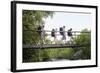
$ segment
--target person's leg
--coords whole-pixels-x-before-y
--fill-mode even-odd
[[[72,44],[71,40],[71,36],[69,36],[69,44]]]
[[[54,44],[56,44],[56,38],[54,36]]]
[[[74,40],[73,36],[70,36],[71,44],[74,44]]]
[[[53,40],[53,44],[55,44],[55,37],[53,37],[54,39]]]
[[[42,31],[41,36],[41,44],[44,44],[44,36]]]
[[[62,38],[63,42],[64,45],[66,42],[66,35],[64,34]]]
[[[43,44],[45,44],[45,32],[43,30]]]
[[[40,44],[42,44],[42,34],[40,34],[40,38],[39,41],[40,39]]]
[[[55,44],[57,44],[57,37],[55,35]]]
[[[62,45],[64,42],[64,36],[62,34]]]
[[[66,35],[64,33],[64,44],[66,44]]]

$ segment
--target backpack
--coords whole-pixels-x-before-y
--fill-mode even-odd
[[[41,26],[39,26],[38,29],[38,33],[41,34]]]
[[[53,37],[55,37],[55,30],[52,30],[51,35]]]
[[[67,33],[68,36],[72,36],[72,33],[69,29]]]
[[[60,27],[60,34],[63,35],[63,29],[64,28]]]

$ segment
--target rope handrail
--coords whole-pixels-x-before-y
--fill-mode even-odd
[[[82,35],[74,34],[71,36],[80,36]],[[51,34],[46,34],[46,36],[51,36]],[[56,36],[62,36],[60,34],[56,34]],[[83,34],[87,36],[90,34]],[[33,35],[36,36],[38,35]],[[66,33],[65,35],[67,35]]]
[[[70,31],[73,33],[90,33],[92,32],[88,32],[76,31]],[[40,30],[22,30],[25,31],[29,31],[38,32]],[[43,32],[51,32],[53,31],[47,30],[43,30]],[[54,31],[57,32],[69,32],[67,31]]]

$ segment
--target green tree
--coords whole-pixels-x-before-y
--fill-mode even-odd
[[[36,30],[38,29],[36,28],[40,25],[44,25],[45,21],[46,18],[50,16],[51,17],[53,17],[54,12],[46,11],[38,11],[34,10],[36,11],[32,10],[23,10],[22,14],[22,18],[23,32],[23,44],[32,44],[37,45],[40,41],[39,35]],[[24,49],[23,47],[23,62],[39,61],[40,61],[44,60],[42,59],[43,51],[42,49]]]
[[[82,45],[82,47],[78,48],[77,47],[74,51],[76,52],[74,53],[78,53],[76,55],[78,59],[78,55],[80,55],[80,59],[90,59],[91,57],[91,32],[87,29],[83,29],[85,30],[82,30],[80,35],[75,38],[74,37],[74,42],[78,45]],[[75,57],[74,56],[74,58],[75,58]]]
[[[27,10],[23,10],[22,20],[23,22],[23,44],[37,44],[39,41],[39,37],[37,31],[36,31],[38,26],[40,25],[44,25],[45,21],[46,18],[50,16],[52,17],[54,12],[46,11],[41,11]]]

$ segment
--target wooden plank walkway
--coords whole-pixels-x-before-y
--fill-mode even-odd
[[[72,45],[60,44],[51,44],[47,45],[49,44],[46,44],[42,45],[23,45],[23,48],[30,49],[28,48],[33,49],[44,49],[42,48],[46,49],[45,48],[49,49],[54,48],[52,49],[56,48],[54,49],[61,48],[73,48],[86,47],[83,45],[75,45],[77,44]]]

